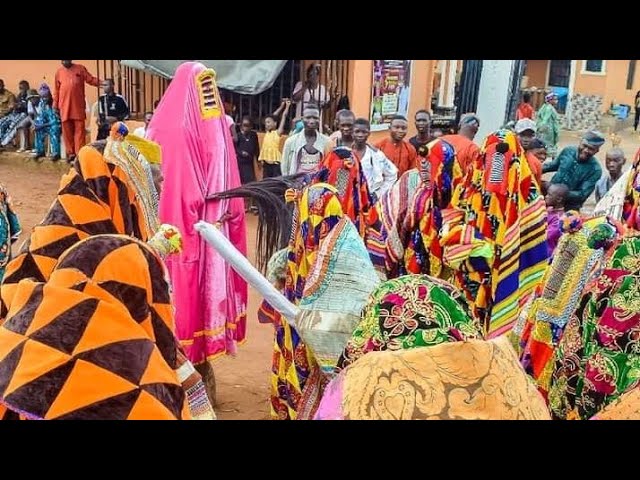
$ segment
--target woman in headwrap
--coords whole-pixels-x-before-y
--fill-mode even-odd
[[[24,419],[109,419],[113,420],[214,418],[204,395],[204,386],[192,380],[174,332],[175,327],[169,287],[163,262],[149,246],[135,239],[121,235],[97,235],[77,243],[63,254],[47,280],[24,279],[5,300],[10,307],[7,317],[0,329],[0,403]],[[189,405],[188,396],[199,400]]]
[[[587,287],[576,311],[572,316],[556,351],[549,394],[549,404],[554,417],[562,419],[588,419],[622,395],[640,385],[640,353],[637,346],[640,335],[640,307],[638,297],[640,266],[640,237],[628,237],[621,240],[602,273]]]
[[[387,260],[389,278],[410,273],[424,273],[437,277],[448,279],[449,274],[444,272],[442,261],[442,248],[440,244],[440,231],[443,225],[444,215],[449,207],[455,189],[462,179],[462,175],[453,146],[443,140],[435,140],[427,145],[419,147],[418,154],[421,186],[412,198],[402,225],[401,235],[403,246],[403,257],[398,261],[393,256]]]
[[[557,153],[560,129],[560,123],[559,116],[556,110],[555,106],[558,102],[558,97],[553,91],[545,96],[545,103],[541,106],[536,115],[537,132],[537,136],[546,144],[548,156],[554,159]]]
[[[0,283],[2,282],[6,267],[12,256],[12,246],[17,240],[22,231],[17,214],[14,209],[12,199],[4,186],[0,184]]]
[[[387,281],[375,290],[363,312],[363,318],[346,347],[337,367],[343,371],[327,386],[315,419],[544,419],[549,417],[543,400],[529,382],[507,340],[484,342],[479,324],[472,317],[466,300],[461,292],[450,284],[425,275],[411,275]]]
[[[153,210],[153,183],[145,183],[144,160],[133,146],[123,141],[124,124],[118,123],[112,127],[111,137],[104,148],[106,157],[93,146],[86,146],[81,149],[70,171],[62,177],[57,196],[42,222],[35,226],[29,238],[21,249],[21,253],[7,265],[4,281],[1,288],[2,296],[2,308],[0,319],[5,317],[7,310],[6,298],[11,296],[19,281],[29,277],[41,282],[47,281],[60,255],[73,244],[92,235],[105,234],[124,234],[146,242],[156,233],[151,229],[158,224],[156,214]]]
[[[488,338],[504,333],[511,329],[520,309],[541,280],[547,264],[546,225],[546,209],[544,201],[515,134],[507,130],[500,130],[487,137],[481,151],[482,155],[470,168],[465,179],[456,190],[441,239],[444,250],[444,263],[455,270],[455,284],[464,291],[483,327],[483,331]]]
[[[235,150],[215,79],[215,72],[198,62],[185,62],[179,66],[148,127],[146,137],[161,145],[163,154],[162,171],[165,180],[159,204],[160,220],[176,226],[182,234],[184,245],[182,252],[166,260],[175,294],[177,333],[191,361],[206,368],[209,360],[224,354],[235,355],[238,343],[244,341],[246,333],[246,308],[248,292],[246,282],[226,265],[223,260],[195,231],[194,224],[201,220],[211,223],[219,222],[226,237],[246,255],[246,246],[244,206],[240,199],[211,199],[212,195],[240,185]]]

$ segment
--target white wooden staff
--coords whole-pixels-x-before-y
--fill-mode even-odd
[[[248,260],[245,256],[241,254],[229,240],[214,225],[200,220],[194,227],[199,233],[232,267],[241,277],[257,290],[270,305],[280,313],[281,313],[290,325],[295,326],[294,321],[299,312],[299,308],[287,300]]]

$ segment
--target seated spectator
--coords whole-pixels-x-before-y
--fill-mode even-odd
[[[40,98],[38,91],[34,89],[30,89],[27,93],[27,115],[17,127],[17,129],[20,145],[17,152],[20,153],[29,151],[30,137],[30,132],[35,128],[35,119],[40,108],[39,106]]]
[[[11,143],[16,136],[19,126],[27,116],[27,97],[30,87],[27,81],[24,80],[19,83],[19,93],[17,97],[13,111],[10,113],[3,119],[0,137],[0,145],[4,147]]]

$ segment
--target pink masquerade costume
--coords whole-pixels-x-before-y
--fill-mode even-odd
[[[230,268],[220,255],[199,236],[194,226],[200,219],[213,224],[222,220],[221,232],[246,256],[246,237],[243,199],[207,200],[212,194],[240,186],[235,150],[216,83],[214,71],[197,62],[188,62],[179,66],[171,83],[156,110],[147,131],[147,138],[161,145],[163,158],[162,168],[165,179],[159,204],[160,221],[176,226],[182,234],[183,248],[181,253],[167,257],[166,262],[173,285],[177,334],[190,361],[196,365],[223,354],[236,354],[237,343],[246,339],[246,308],[248,291],[246,282]]]

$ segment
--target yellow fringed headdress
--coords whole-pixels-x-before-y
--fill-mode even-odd
[[[152,141],[130,134],[126,136],[125,141],[129,143],[137,149],[151,165],[160,165],[162,162],[162,154],[160,145]]]

